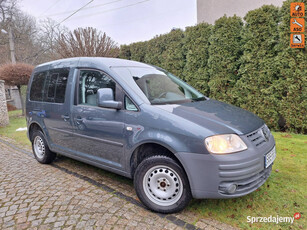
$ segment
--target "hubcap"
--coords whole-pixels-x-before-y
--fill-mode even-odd
[[[34,140],[34,150],[37,157],[41,159],[44,157],[45,153],[45,146],[43,140],[40,136],[36,136]]]
[[[160,166],[155,166],[149,169],[145,175],[143,181],[143,186],[146,196],[153,202],[158,205],[165,206],[169,206],[175,204],[180,198],[183,192],[183,187],[181,179],[176,172],[172,169],[162,165],[158,165]]]

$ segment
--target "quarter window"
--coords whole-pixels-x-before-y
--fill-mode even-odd
[[[135,105],[131,100],[129,97],[125,96],[125,109],[129,111],[138,111],[137,107]]]
[[[42,72],[34,74],[34,75],[30,91],[30,100],[33,101],[42,101],[43,97],[44,85],[47,73],[48,72]]]
[[[114,99],[115,97],[115,89],[116,84],[109,76],[102,72],[93,70],[80,70],[79,84],[78,89],[78,104],[86,105],[97,106],[97,93],[98,89],[103,88],[110,88],[112,89],[114,94]]]

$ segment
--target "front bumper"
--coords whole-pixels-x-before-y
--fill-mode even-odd
[[[265,155],[275,146],[275,141],[272,135],[270,133],[269,140],[260,145],[256,145],[250,141],[248,135],[241,137],[247,145],[248,149],[244,151],[236,153],[223,155],[203,154],[180,152],[176,154],[183,166],[187,174],[190,184],[191,190],[193,197],[201,199],[206,198],[230,198],[239,197],[250,193],[257,189],[266,181],[270,174],[272,169],[272,164],[267,168],[265,168],[264,159]],[[231,184],[235,184],[237,189],[234,193],[228,193],[226,188]]]

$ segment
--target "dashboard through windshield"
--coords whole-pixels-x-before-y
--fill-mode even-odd
[[[186,83],[173,75],[171,73],[154,68],[138,67],[116,67],[112,69],[123,77],[127,83],[134,84],[134,86],[139,88],[149,101],[152,104],[170,104],[181,103],[206,99],[203,94],[202,94]],[[127,77],[131,79],[126,79]]]

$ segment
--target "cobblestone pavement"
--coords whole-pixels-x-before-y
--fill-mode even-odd
[[[61,156],[53,165],[40,165],[33,157],[29,149],[21,149],[15,145],[0,139],[0,229],[143,229],[194,229],[198,228],[207,229],[235,229],[230,226],[211,219],[200,219],[193,213],[185,210],[178,214],[170,215],[161,215],[147,210],[141,205],[136,196],[132,185],[132,181],[105,171]]]

